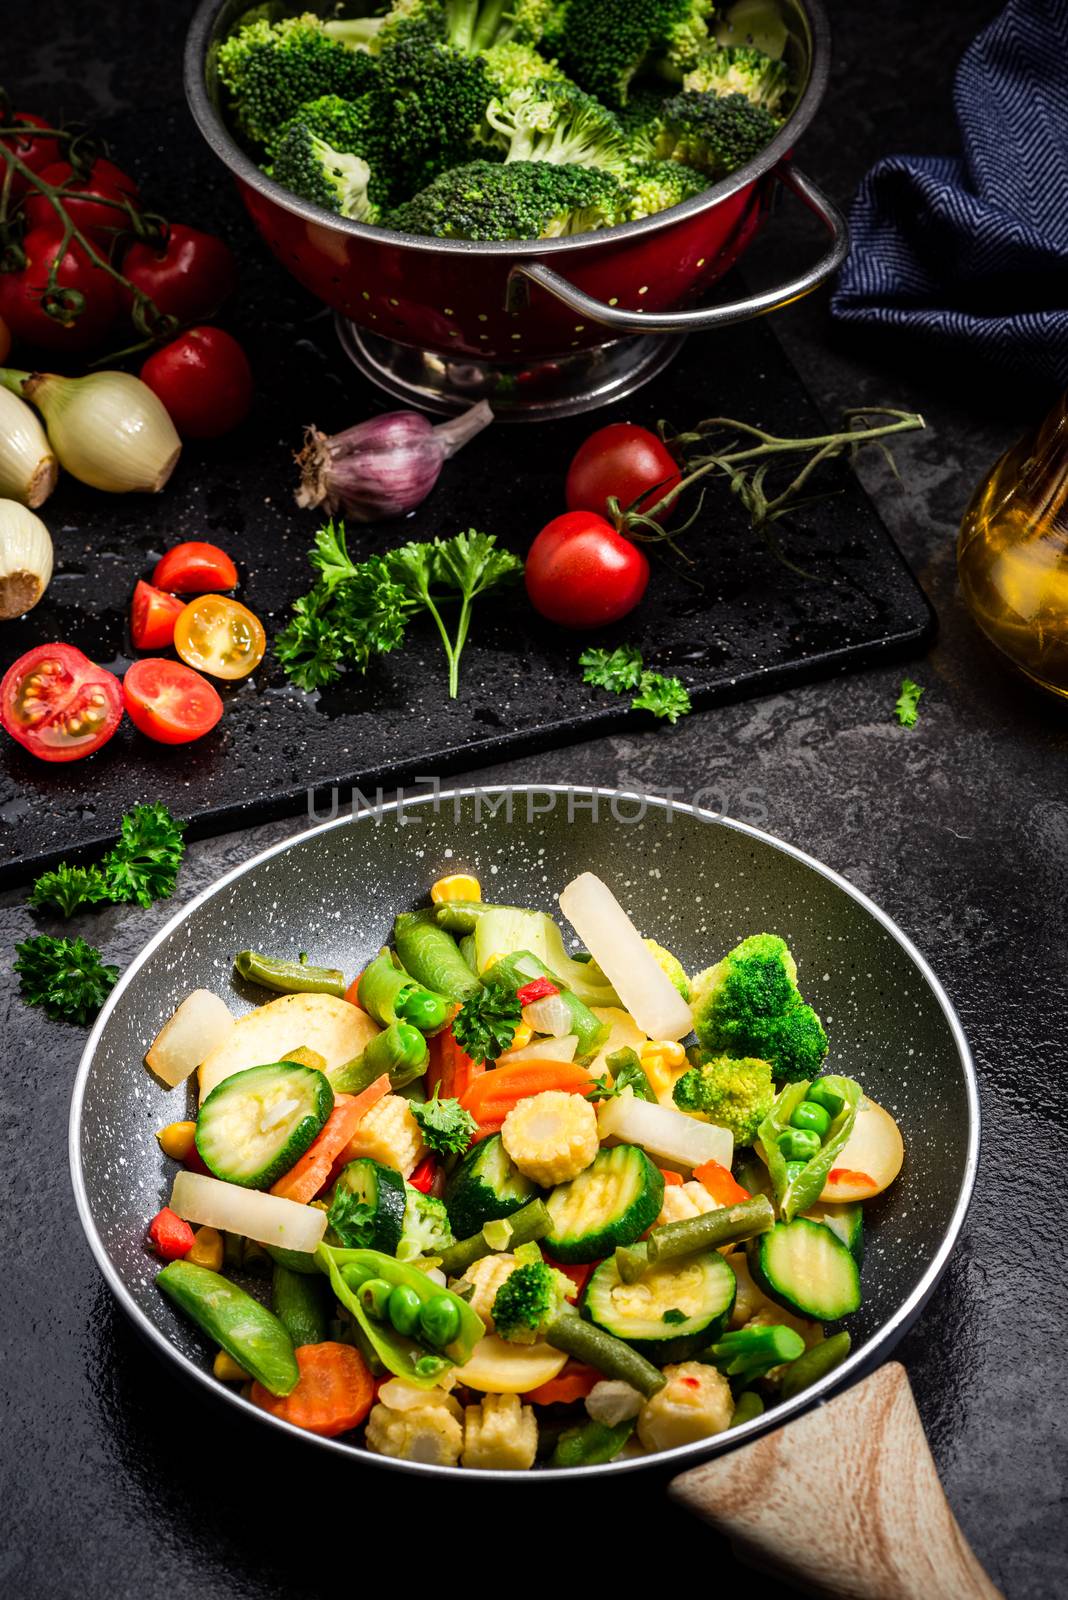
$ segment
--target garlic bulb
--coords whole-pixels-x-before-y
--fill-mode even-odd
[[[35,514],[17,501],[10,499],[0,499],[0,620],[9,620],[20,616],[36,605],[46,590],[53,572],[53,544],[47,528]]]
[[[58,474],[57,463],[43,428],[31,408],[5,389],[0,388],[0,497],[16,500],[26,507],[35,508],[45,501],[54,489]]]
[[[140,379],[119,371],[97,371],[80,378],[67,378],[55,374],[29,373],[0,368],[0,384],[14,393],[23,395],[43,414],[51,443],[60,466],[84,483],[110,493],[159,492],[169,479],[181,450],[181,442],[163,402]]]

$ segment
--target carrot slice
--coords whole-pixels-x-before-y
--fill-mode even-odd
[[[295,1353],[300,1375],[299,1381],[287,1397],[275,1397],[257,1381],[252,1384],[251,1400],[270,1414],[323,1437],[333,1437],[351,1431],[366,1418],[374,1399],[374,1380],[355,1347],[337,1342],[298,1346]]]
[[[659,1169],[664,1179],[665,1187],[680,1186],[685,1182],[680,1174],[670,1169]]]
[[[437,1087],[441,1099],[462,1098],[473,1082],[487,1070],[485,1063],[477,1063],[461,1049],[450,1027],[445,1029],[429,1041],[430,1053],[427,1075],[427,1091],[431,1097]]]
[[[748,1192],[736,1182],[728,1168],[712,1159],[693,1169],[693,1178],[702,1183],[712,1198],[721,1206],[735,1204],[750,1197]]]
[[[333,1163],[352,1139],[360,1122],[375,1103],[390,1091],[389,1074],[383,1074],[357,1096],[335,1095],[334,1108],[317,1138],[295,1165],[272,1186],[271,1193],[300,1203],[308,1203],[318,1194],[328,1180]]]
[[[585,1398],[603,1376],[597,1369],[576,1361],[570,1360],[557,1377],[524,1394],[522,1398],[526,1402],[541,1405],[573,1403]]]
[[[573,1063],[549,1060],[530,1059],[525,1061],[501,1065],[477,1078],[461,1098],[461,1103],[473,1116],[478,1126],[475,1141],[499,1130],[508,1114],[521,1099],[549,1090],[587,1094],[594,1086],[591,1076],[584,1068]]]

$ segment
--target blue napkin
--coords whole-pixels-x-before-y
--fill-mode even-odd
[[[1068,0],[1013,0],[970,46],[958,67],[954,99],[964,150],[963,159],[897,155],[878,162],[863,182],[852,212],[853,245],[832,300],[832,316],[843,325],[918,335],[932,352],[986,357],[998,364],[1068,387]]]

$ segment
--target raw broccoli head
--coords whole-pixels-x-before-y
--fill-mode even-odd
[[[791,88],[791,73],[787,64],[752,46],[741,45],[715,48],[701,52],[683,79],[684,91],[722,95],[741,93],[752,103],[774,114]]]
[[[569,0],[562,32],[557,34],[551,24],[546,30],[553,49],[560,51],[563,65],[582,87],[613,107],[626,104],[633,80],[642,67],[675,48],[683,52],[683,40],[691,42],[688,56],[695,51],[699,40],[707,40],[706,18],[712,13],[711,0]]]
[[[746,1147],[754,1142],[761,1124],[770,1111],[775,1098],[771,1067],[768,1061],[753,1057],[734,1058],[724,1054],[710,1057],[691,1067],[677,1080],[673,1092],[674,1102],[680,1110],[705,1117],[710,1121],[731,1131],[736,1144]]]
[[[664,102],[656,148],[657,157],[680,161],[712,176],[722,176],[743,165],[767,145],[777,131],[780,124],[767,110],[750,102],[744,94],[715,95],[685,91]]]
[[[367,50],[351,49],[329,35],[318,17],[309,14],[273,23],[261,19],[248,24],[223,42],[218,53],[218,76],[230,94],[230,108],[239,129],[251,139],[266,146],[302,104],[329,93],[351,98],[360,95],[375,79],[375,63]]]
[[[478,161],[446,171],[412,199],[386,216],[387,225],[401,231],[435,237],[498,241],[560,236],[612,225],[622,217],[626,197],[615,178],[600,169],[557,165],[547,162],[515,162],[505,165]]]
[[[516,42],[507,42],[488,49],[483,57],[495,97],[502,100],[515,90],[528,88],[536,82],[548,80],[565,83],[569,81],[564,73],[554,62],[548,61],[532,46]]]
[[[534,46],[540,41],[553,12],[552,0],[443,0],[445,36],[448,43],[461,50],[481,53],[502,43],[517,42]]]
[[[543,79],[524,89],[517,89],[504,100],[491,100],[486,117],[502,143],[505,161],[544,161],[562,165],[594,166],[619,173],[626,166],[627,152],[621,129],[613,114],[591,96],[570,83]]]
[[[664,209],[693,193],[700,192],[704,185],[694,188],[695,175],[673,163],[646,163],[630,165],[623,181],[629,197],[628,216],[632,219]],[[689,1003],[691,996],[690,982],[680,961],[667,949],[651,938],[645,938],[644,943],[684,1000]],[[685,177],[681,184],[674,182],[675,171],[684,171]],[[645,202],[663,197],[663,204],[650,204],[644,209]],[[665,198],[670,191],[675,198]]]
[[[484,61],[441,42],[427,24],[408,23],[396,27],[376,57],[380,84],[391,105],[390,126],[394,164],[400,190],[411,195],[441,173],[467,159],[470,146],[482,126],[493,91]]]
[[[534,1343],[541,1339],[564,1310],[571,1281],[541,1260],[516,1268],[505,1280],[497,1291],[492,1308],[492,1318],[498,1335],[510,1343]]]
[[[401,1238],[397,1248],[397,1259],[408,1261],[422,1255],[436,1255],[455,1242],[447,1212],[442,1200],[423,1193],[410,1185],[406,1185],[406,1204],[403,1218]]]
[[[809,1004],[799,1004],[781,1016],[770,1020],[761,1032],[759,1048],[771,1063],[775,1078],[781,1082],[795,1082],[813,1078],[819,1073],[828,1049],[827,1037],[820,1018]]]
[[[375,223],[381,220],[381,209],[371,198],[372,168],[362,157],[336,150],[301,121],[291,122],[278,143],[270,173],[277,182],[298,196],[357,221]]]
[[[345,99],[336,95],[323,96],[302,105],[290,121],[282,125],[269,146],[269,154],[274,155],[293,124],[300,124],[339,153],[361,156],[371,165],[377,179],[384,180],[390,153],[388,102],[375,89],[353,99]]]
[[[804,1003],[797,986],[797,966],[784,940],[766,932],[746,938],[721,961],[692,980],[694,1027],[700,1044],[711,1053],[758,1057],[770,1063],[776,1080],[794,1081],[814,1075],[827,1050],[826,1036],[815,1012]]]

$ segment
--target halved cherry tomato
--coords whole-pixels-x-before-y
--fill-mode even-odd
[[[247,607],[223,595],[207,594],[187,604],[175,623],[174,644],[179,655],[191,666],[212,676],[227,680],[243,679],[258,666],[266,651],[266,636],[262,623]]]
[[[147,658],[134,663],[125,674],[122,691],[127,711],[138,730],[160,743],[181,744],[200,738],[216,726],[223,713],[223,702],[214,687],[202,676],[181,663],[158,658]]]
[[[624,512],[634,505],[644,512],[681,481],[680,467],[658,435],[635,424],[619,422],[598,429],[581,445],[571,463],[566,480],[566,503],[569,511],[588,510],[607,517],[609,498],[615,498]]]
[[[0,719],[8,733],[34,755],[51,763],[77,760],[93,753],[111,738],[122,719],[123,703],[121,685],[114,675],[90,661],[78,648],[60,643],[50,643],[32,648],[9,667],[0,685]]]
[[[86,177],[79,176],[68,161],[54,162],[39,173],[41,180],[64,190],[63,200],[64,206],[75,225],[84,232],[94,233],[102,229],[115,229],[129,225],[129,219],[122,202],[128,202],[136,208],[139,191],[133,179],[105,157],[95,159]],[[35,191],[28,196],[24,204],[24,211],[31,228],[40,227],[62,230],[55,210],[46,196]]]
[[[176,621],[185,608],[185,601],[179,597],[156,588],[140,579],[135,588],[131,605],[131,637],[136,650],[158,650],[168,648],[173,642]]]
[[[201,541],[187,541],[177,545],[165,553],[154,569],[152,581],[157,588],[181,594],[198,594],[230,589],[237,586],[238,576],[236,566],[230,557],[216,545]]]

